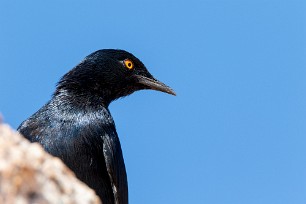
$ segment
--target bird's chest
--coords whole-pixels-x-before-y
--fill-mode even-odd
[[[60,155],[55,155],[62,159],[66,165],[76,173],[79,178],[85,176],[89,178],[83,178],[86,180],[96,177],[97,179],[97,175],[103,173],[105,167],[105,163],[103,153],[103,148],[104,138],[110,130],[106,130],[100,125],[88,125],[86,126],[74,125],[67,131],[67,135],[61,137],[61,142],[57,143],[57,150],[56,152]]]
[[[86,165],[92,166],[95,162],[96,158],[103,157],[103,147],[104,139],[105,135],[107,135],[115,133],[115,128],[113,123],[109,121],[110,116],[106,115],[105,114],[99,117],[88,114],[82,115],[77,115],[73,117],[60,118],[56,118],[53,123],[49,126],[50,130],[45,132],[51,133],[49,136],[45,135],[42,143],[48,144],[45,148],[50,153],[63,159],[67,163],[76,163],[81,162],[86,163]]]

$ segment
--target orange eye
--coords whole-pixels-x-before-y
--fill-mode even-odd
[[[125,67],[129,69],[133,69],[134,67],[134,65],[132,61],[128,59],[125,59],[124,62]]]

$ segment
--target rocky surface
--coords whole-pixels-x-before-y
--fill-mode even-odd
[[[101,203],[99,199],[93,191],[75,177],[73,173],[62,163],[60,159],[53,157],[45,152],[39,144],[30,143],[20,135],[12,130],[9,126],[0,124],[0,203],[15,203],[19,204],[32,203],[42,204],[53,203],[61,203],[65,204],[80,203],[84,204],[89,203],[94,204]]]

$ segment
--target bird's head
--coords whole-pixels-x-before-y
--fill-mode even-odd
[[[138,90],[149,89],[160,91],[170,94],[175,95],[175,92],[168,86],[154,78],[148,71],[145,66],[140,60],[130,53],[124,50],[104,49],[95,52],[86,57],[83,61],[63,76],[58,84],[56,94],[63,92],[68,92],[80,96],[89,94],[101,97],[107,105],[112,101],[116,99],[130,94]]]

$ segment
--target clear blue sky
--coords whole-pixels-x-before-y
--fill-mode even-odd
[[[172,87],[178,93],[176,97],[153,91],[141,91],[115,102],[110,106],[121,141],[128,174],[130,204],[176,203],[243,204],[306,204],[306,2],[294,0],[265,0],[165,1],[131,1],[126,2],[100,1],[31,1],[0,1],[0,109],[5,121],[15,128],[24,120],[48,101],[59,78],[93,51],[104,48],[118,48],[128,50],[141,59],[154,76]]]

